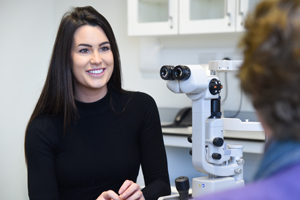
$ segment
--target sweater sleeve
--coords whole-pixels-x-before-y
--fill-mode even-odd
[[[55,157],[55,144],[51,131],[47,125],[47,119],[43,118],[33,120],[29,125],[26,133],[25,144],[25,149],[27,161],[28,175],[28,190],[29,196],[31,200],[59,200],[58,190],[55,172],[55,163],[54,165]]]
[[[170,188],[170,184],[168,170],[166,153],[163,140],[161,127],[160,120],[157,107],[155,101],[149,95],[143,94],[144,95],[141,102],[144,108],[146,107],[146,112],[144,113],[141,134],[140,140],[141,158],[141,162],[145,183],[145,187],[142,191],[146,200],[157,200],[161,196],[169,195],[171,191]]]

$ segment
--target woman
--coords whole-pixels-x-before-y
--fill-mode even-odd
[[[25,142],[25,148],[28,170],[28,187],[30,199],[47,199],[51,200],[60,199],[94,199],[102,200],[104,199],[153,200],[170,193],[170,187],[166,157],[162,136],[159,117],[156,105],[153,99],[144,93],[124,91],[121,86],[121,70],[118,49],[113,32],[107,20],[92,7],[78,7],[65,14],[59,27],[45,84],[39,99],[27,126]],[[135,182],[141,164],[146,186],[142,190]]]
[[[260,3],[256,8],[254,15],[246,20],[246,27],[247,31],[241,43],[244,50],[244,61],[239,72],[239,77],[241,80],[241,87],[250,97],[266,134],[267,142],[263,159],[255,176],[255,182],[244,187],[215,194],[200,198],[202,200],[210,200],[214,199],[219,200],[254,200],[281,200],[286,199],[293,200],[300,199],[299,195],[300,187],[300,117],[300,10],[300,0],[267,0]]]

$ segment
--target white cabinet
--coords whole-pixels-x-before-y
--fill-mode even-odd
[[[260,0],[128,0],[128,34],[132,36],[153,35],[164,35],[187,34],[216,33],[243,31],[244,21],[249,11],[253,9]]]
[[[235,10],[236,6],[236,0],[180,0],[180,6],[179,17],[180,15],[179,24],[179,34],[184,34],[207,33],[230,32],[234,32],[235,30],[236,18],[236,14]]]
[[[178,0],[127,0],[128,12],[128,35],[134,36],[141,35],[173,35],[178,34]]]
[[[185,34],[208,33],[220,33],[229,32],[244,31],[244,22],[249,11],[252,11],[260,0],[180,0],[179,19],[179,34]]]

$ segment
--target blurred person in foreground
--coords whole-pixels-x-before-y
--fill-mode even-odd
[[[241,81],[241,86],[244,92],[249,96],[251,100],[263,127],[267,138],[264,155],[257,172],[254,178],[254,182],[243,187],[225,191],[201,197],[198,200],[210,200],[214,199],[223,200],[255,200],[266,199],[279,200],[287,199],[291,200],[300,199],[300,108],[300,0],[267,0],[259,3],[252,16],[248,16],[246,23],[246,33],[240,43],[244,56],[244,60],[238,75]]]

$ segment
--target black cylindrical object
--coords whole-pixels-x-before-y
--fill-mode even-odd
[[[216,98],[218,99],[212,99],[211,102],[211,114],[210,118],[221,118],[222,115],[220,103],[221,97]]]
[[[177,178],[176,177],[175,182],[176,188],[179,193],[180,197],[180,200],[188,200],[189,198],[189,190],[190,186],[189,185],[189,181],[188,177],[182,176],[181,176]]]

